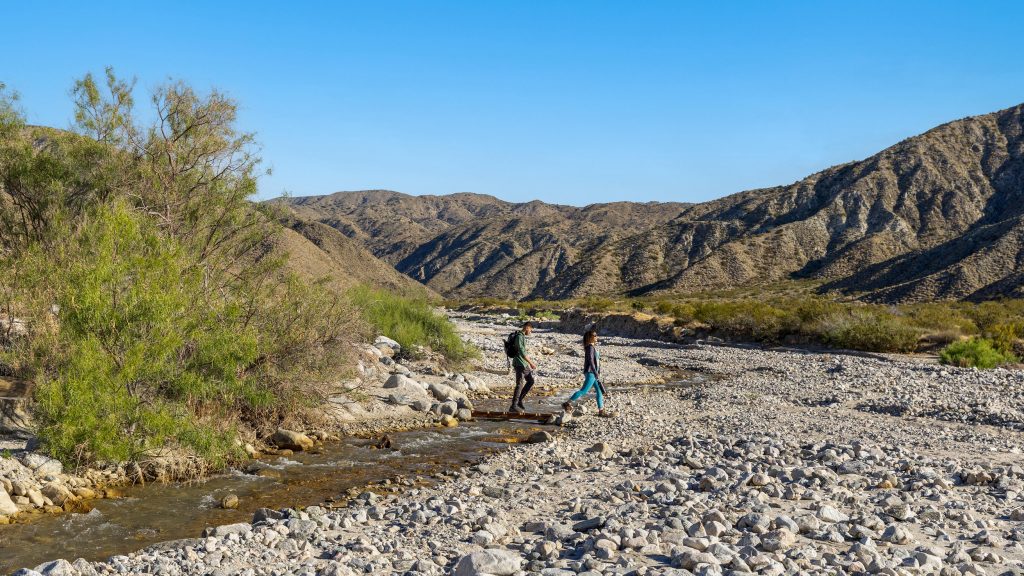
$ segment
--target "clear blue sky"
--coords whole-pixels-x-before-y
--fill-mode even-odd
[[[262,3],[258,2],[6,2],[0,46],[0,80],[20,92],[31,122],[66,127],[72,118],[68,95],[73,78],[112,64],[122,75],[137,76],[142,90],[177,77],[200,88],[219,87],[241,102],[243,127],[257,132],[272,176],[261,181],[261,196],[322,194],[340,190],[387,188],[419,195],[474,191],[517,201],[534,199],[579,205],[612,200],[700,201],[751,188],[788,183],[833,164],[862,158],[902,139],[949,120],[1004,108],[1024,101],[1021,31],[1024,2],[673,2],[511,1]]]

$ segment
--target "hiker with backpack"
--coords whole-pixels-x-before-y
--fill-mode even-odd
[[[586,379],[580,390],[574,393],[562,406],[567,413],[573,410],[573,403],[588,393],[591,388],[595,389],[598,408],[598,416],[611,418],[612,414],[604,409],[604,389],[600,381],[600,355],[597,349],[597,330],[588,330],[584,335],[583,339],[585,360],[583,370]]]
[[[516,383],[509,412],[522,414],[526,412],[523,401],[527,394],[532,388],[535,381],[533,372],[536,368],[536,364],[527,354],[527,342],[526,337],[531,334],[533,327],[532,322],[525,322],[521,329],[509,335],[505,341],[506,356],[510,359],[511,365],[515,372]]]

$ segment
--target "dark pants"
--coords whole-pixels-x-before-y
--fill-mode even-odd
[[[512,400],[512,409],[521,403],[533,386],[535,381],[531,368],[515,366],[516,384]]]

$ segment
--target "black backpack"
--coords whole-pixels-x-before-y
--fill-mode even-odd
[[[511,333],[503,342],[506,355],[509,358],[516,358],[520,356],[520,352],[517,342],[517,337],[521,331],[516,331]]]

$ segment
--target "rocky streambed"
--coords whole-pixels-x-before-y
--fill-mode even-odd
[[[204,537],[166,544],[96,563],[60,561],[39,566],[37,572],[69,574],[495,574],[858,574],[1012,574],[1024,571],[1024,467],[1020,466],[1023,376],[1018,372],[951,369],[903,359],[703,346],[678,347],[645,340],[608,338],[601,344],[614,419],[579,414],[546,443],[512,445],[468,466],[453,469],[437,482],[383,495],[366,491],[338,510],[315,506],[303,509],[261,510],[249,521],[214,528]],[[578,381],[578,336],[542,331],[532,340],[540,358],[541,390],[556,404]],[[509,378],[501,373],[500,339],[510,328],[488,318],[456,317],[465,336],[485,349],[485,367],[471,376],[493,389]],[[619,385],[663,380],[665,367],[707,374],[680,387]]]

